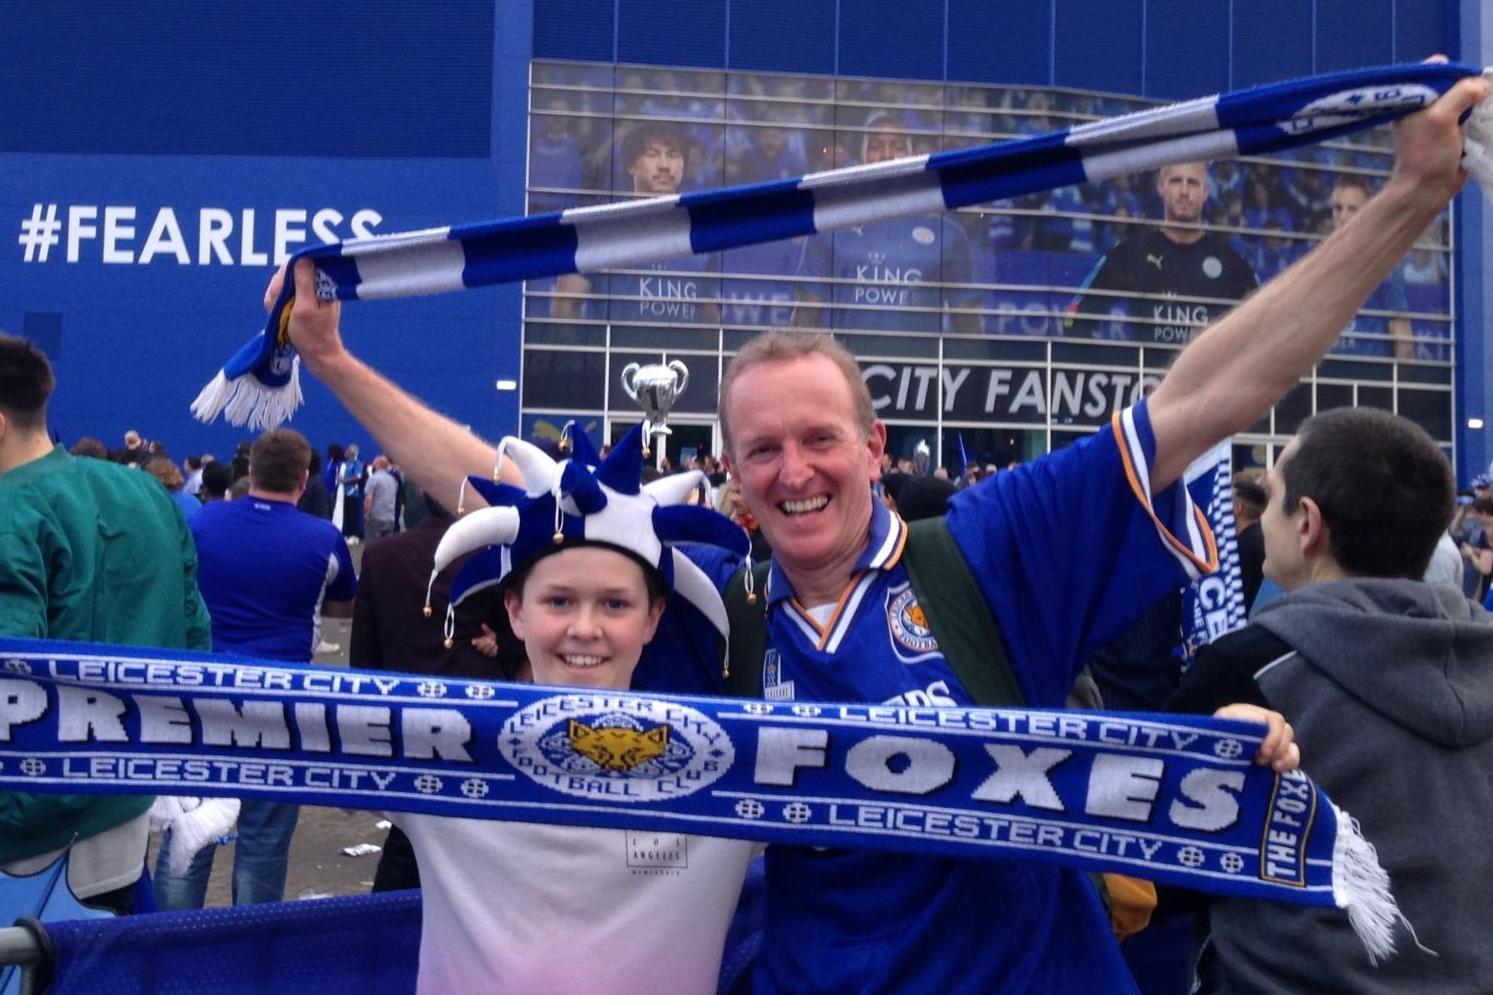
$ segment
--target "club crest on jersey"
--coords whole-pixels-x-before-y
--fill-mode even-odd
[[[580,797],[604,797],[627,802],[642,802],[687,796],[718,779],[731,764],[735,751],[725,730],[704,713],[676,703],[621,698],[600,692],[589,694],[570,694],[541,699],[509,717],[498,740],[501,753],[515,768],[535,782],[565,794]]]
[[[903,584],[889,591],[887,605],[888,627],[899,656],[906,660],[903,650],[920,657],[938,652],[938,644],[928,624],[926,616],[909,585]]]
[[[768,649],[765,653],[763,663],[763,697],[768,700],[791,701],[795,696],[794,680],[783,680],[781,655],[777,649]]]

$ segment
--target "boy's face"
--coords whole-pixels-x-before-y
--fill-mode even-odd
[[[627,689],[644,646],[652,639],[665,603],[651,600],[641,565],[621,553],[599,547],[577,547],[546,556],[533,565],[520,592],[509,590],[504,597],[514,634],[524,642],[535,683],[615,689]]]

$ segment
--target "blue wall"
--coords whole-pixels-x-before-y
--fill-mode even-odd
[[[250,432],[222,425],[198,426],[186,409],[199,388],[264,319],[259,300],[269,276],[277,216],[290,247],[313,238],[313,220],[341,239],[361,228],[387,232],[523,212],[527,77],[533,30],[529,0],[450,0],[437,8],[391,1],[327,0],[312,7],[283,0],[208,6],[182,0],[9,5],[0,50],[0,211],[12,233],[32,215],[59,220],[58,245],[25,250],[11,233],[0,259],[0,329],[32,335],[54,357],[60,382],[52,409],[53,428],[68,444],[89,433],[116,447],[128,427],[164,441],[175,456],[210,450],[223,455]],[[353,349],[447,412],[485,433],[500,434],[517,425],[517,395],[493,390],[496,377],[518,375],[518,287],[411,301],[346,305],[343,328]],[[318,383],[307,382],[308,405],[293,421],[315,444],[368,438]],[[204,228],[232,226],[220,249],[203,244]],[[113,217],[114,239],[107,246],[105,217]]]
[[[1176,98],[1332,69],[1418,59],[1448,47],[1455,0],[928,0],[537,0],[533,53],[539,58],[590,59],[710,68],[828,73],[974,82],[1066,86]]]

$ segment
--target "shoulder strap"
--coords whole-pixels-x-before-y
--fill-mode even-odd
[[[1026,702],[1012,671],[996,622],[975,579],[942,516],[909,523],[909,533],[902,556],[911,587],[945,658],[976,704],[987,707],[1020,706]]]
[[[730,628],[725,679],[726,694],[731,697],[761,698],[763,693],[762,678],[767,639],[765,587],[770,563],[747,563],[733,573],[727,583],[723,596]],[[753,572],[753,590],[757,592],[755,603],[748,604],[744,573],[750,568]]]

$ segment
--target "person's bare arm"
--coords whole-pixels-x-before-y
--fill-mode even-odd
[[[1396,166],[1387,187],[1348,223],[1210,328],[1184,351],[1147,403],[1157,448],[1151,471],[1153,489],[1165,488],[1178,478],[1190,462],[1222,438],[1250,427],[1324,355],[1376,286],[1383,280],[1462,186],[1460,116],[1488,94],[1489,83],[1476,77],[1463,80],[1428,108],[1396,123]]]
[[[314,264],[308,259],[298,261],[295,273],[296,288],[289,328],[290,339],[310,372],[327,385],[359,423],[369,431],[390,458],[430,493],[454,507],[461,483],[468,474],[491,475],[496,455],[495,447],[447,417],[437,413],[346,350],[340,337],[340,302],[326,302],[316,298]],[[266,308],[276,300],[286,271],[281,266],[266,291]],[[502,478],[515,483],[521,482],[515,466],[505,460]],[[473,493],[468,500],[481,501]]]
[[[321,610],[322,618],[351,618],[354,613],[355,600],[343,600],[337,601],[327,600],[322,603]]]

